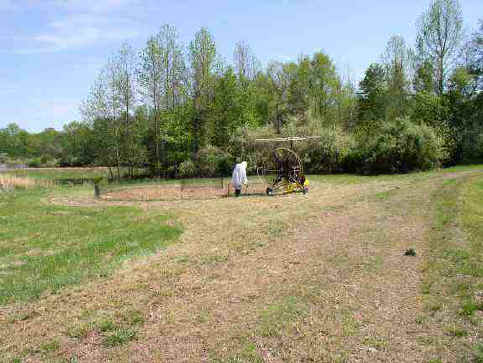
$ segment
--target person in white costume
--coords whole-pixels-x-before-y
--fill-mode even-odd
[[[248,184],[248,182],[246,174],[247,163],[248,162],[244,161],[243,162],[235,165],[232,176],[232,184],[234,187],[236,196],[239,196],[241,192],[242,186]]]

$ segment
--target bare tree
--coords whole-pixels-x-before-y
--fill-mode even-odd
[[[452,67],[455,56],[462,37],[462,28],[463,24],[462,15],[462,11],[458,0],[433,0],[427,10],[421,16],[418,23],[417,48],[421,63],[429,59],[434,64],[435,76],[437,83],[437,92],[441,95],[444,91],[446,78]]]
[[[124,43],[116,56],[113,60],[113,65],[115,74],[113,86],[117,94],[122,112],[121,118],[123,119],[122,136],[124,153],[123,157],[129,166],[129,174],[133,176],[134,163],[136,158],[134,146],[135,142],[132,117],[136,101],[136,60],[134,50],[126,43]]]
[[[235,69],[235,71],[238,75],[240,79],[241,78],[252,80],[255,78],[259,68],[259,63],[248,44],[244,42],[238,42],[235,46],[233,57]]]
[[[153,124],[152,123],[155,160],[155,170],[160,176],[160,145],[159,147],[160,137],[159,116],[161,107],[162,97],[162,68],[163,66],[160,43],[156,36],[152,36],[148,41],[145,48],[141,51],[140,58],[140,64],[138,72],[138,80],[140,87],[140,94],[151,109]]]
[[[84,118],[93,125],[93,127],[99,130],[100,136],[99,142],[103,145],[103,152],[98,156],[98,160],[109,167],[116,166],[118,179],[120,177],[121,155],[121,129],[120,116],[122,111],[120,95],[117,91],[117,86],[119,79],[118,68],[114,59],[112,57],[100,73],[86,100],[82,103],[81,110]]]

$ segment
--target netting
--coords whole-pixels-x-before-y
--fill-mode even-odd
[[[119,201],[165,201],[188,200],[202,200],[232,197],[235,195],[234,189],[229,180],[230,179],[218,179],[178,180],[166,182],[133,183],[106,184],[97,186],[98,190],[96,196],[102,200]],[[265,184],[259,183],[249,183],[248,186],[243,188],[242,195],[253,195],[265,193]]]

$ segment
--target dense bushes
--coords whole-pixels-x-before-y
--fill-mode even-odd
[[[183,178],[194,177],[210,177],[230,175],[234,162],[230,154],[214,146],[210,145],[200,150],[196,155],[195,162],[189,159],[182,162],[179,166],[178,171],[178,175]]]
[[[379,121],[371,122],[359,128],[352,133],[336,127],[330,128],[319,128],[320,132],[313,133],[320,138],[307,141],[294,143],[294,147],[302,159],[306,173],[329,173],[352,172],[366,174],[395,173],[402,173],[419,170],[427,170],[441,165],[449,158],[451,141],[447,137],[447,130],[443,127],[433,127],[421,122],[414,122],[407,118],[400,118],[392,121]],[[254,173],[255,166],[263,163],[265,158],[271,158],[271,151],[274,147],[291,145],[272,143],[256,143],[255,138],[270,138],[284,136],[288,134],[275,135],[259,129],[255,132],[246,130],[240,133],[232,145],[232,150],[244,160],[248,160],[249,172]]]
[[[345,160],[355,147],[354,140],[352,136],[338,129],[325,129],[318,135],[320,138],[313,141],[303,143],[299,148],[299,152],[302,159],[307,173],[332,173],[343,172]]]
[[[349,154],[345,162],[347,171],[353,171],[366,174],[409,172],[415,170],[426,170],[440,165],[446,156],[443,141],[436,134],[433,128],[424,124],[416,124],[405,118],[382,123],[379,129],[370,131],[363,130],[357,135],[358,147]]]
[[[184,161],[180,164],[178,172],[180,177],[192,177],[196,176],[197,172],[197,169],[195,165],[192,160],[189,159]]]
[[[198,165],[199,171],[200,176],[209,177],[229,174],[233,163],[232,158],[230,154],[212,145],[209,145],[204,148],[198,151],[196,159]]]

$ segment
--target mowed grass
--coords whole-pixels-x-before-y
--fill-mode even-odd
[[[0,351],[7,361],[185,361],[246,362],[279,361],[481,361],[481,290],[482,192],[483,166],[400,175],[367,176],[341,175],[309,176],[311,193],[272,197],[228,198],[213,201],[151,202],[122,202],[133,207],[121,207],[112,202],[94,199],[92,185],[62,187],[51,185],[49,190],[36,188],[0,194],[0,289],[4,287],[5,276],[12,280],[9,288],[21,286],[31,295],[20,296],[16,291],[5,298],[2,307],[7,313],[0,317]],[[172,224],[168,211],[184,224],[184,234],[180,243],[141,263],[124,262],[126,269],[101,280],[129,257],[152,252],[175,241],[181,230]],[[59,259],[64,267],[50,276],[40,278],[42,269],[51,256],[67,254],[77,248],[75,255]],[[173,229],[174,238],[159,238],[154,246],[150,237],[161,235],[155,227]],[[21,270],[34,258],[47,258],[35,268]],[[58,289],[58,294],[39,299],[35,297]],[[61,290],[63,285],[83,283],[74,289]],[[404,251],[414,247],[417,256],[405,256]],[[56,279],[65,279],[66,283],[56,286]],[[39,282],[45,285],[37,292],[35,288]],[[21,272],[17,281],[13,280],[17,270]]]
[[[439,322],[445,329],[450,338],[444,345],[457,344],[462,352],[467,352],[461,357],[466,359],[470,357],[477,362],[483,362],[483,345],[480,340],[483,333],[483,299],[481,295],[483,288],[483,177],[480,175],[449,179],[433,194],[435,213],[432,231],[429,241],[431,248],[431,254],[428,259],[422,291],[425,297],[427,311],[432,319]]]
[[[72,207],[51,205],[45,199],[53,189],[34,188],[0,193],[0,304],[4,304],[37,298],[46,291],[54,292],[65,286],[76,284],[91,278],[106,276],[123,260],[136,255],[152,253],[176,240],[182,228],[167,224],[169,217],[156,211],[147,212],[135,207],[116,206],[104,207]]]

